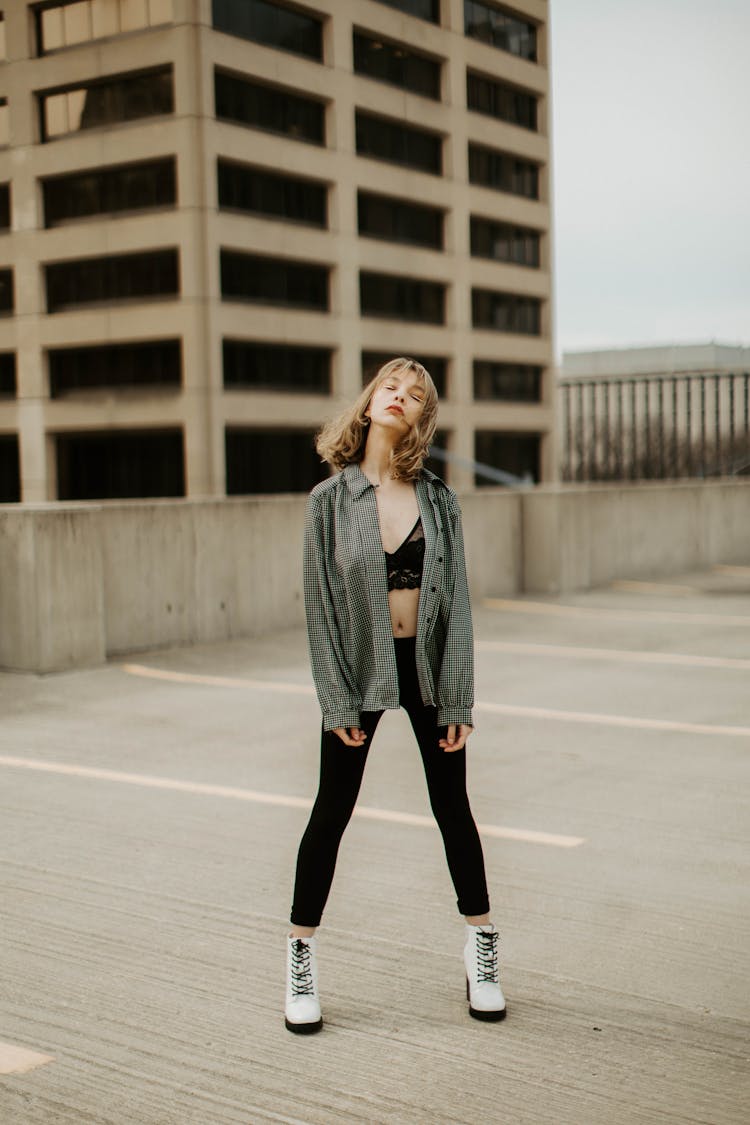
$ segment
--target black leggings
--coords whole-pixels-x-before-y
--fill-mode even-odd
[[[446,752],[438,744],[439,738],[445,737],[446,727],[438,728],[436,708],[423,706],[416,671],[414,638],[394,638],[399,679],[400,703],[407,710],[422,756],[432,810],[442,835],[450,873],[456,891],[458,911],[464,915],[481,915],[489,911],[482,847],[466,793],[466,750]],[[319,790],[299,848],[291,920],[292,924],[313,927],[319,925],[333,879],[339,845],[356,803],[371,741],[383,711],[361,713],[360,726],[368,736],[363,747],[347,747],[333,731],[322,732]]]

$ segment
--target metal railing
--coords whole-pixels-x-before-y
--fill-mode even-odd
[[[564,379],[559,382],[561,439],[561,478],[564,482],[666,479],[739,475],[750,471],[750,373],[723,372]]]

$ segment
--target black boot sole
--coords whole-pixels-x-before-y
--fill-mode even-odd
[[[297,1034],[313,1034],[321,1030],[323,1025],[322,1017],[318,1022],[302,1024],[292,1022],[285,1018],[285,1027],[291,1032]]]

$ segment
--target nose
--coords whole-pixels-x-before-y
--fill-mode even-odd
[[[396,388],[395,397],[402,402],[405,400],[405,392],[400,388]]]

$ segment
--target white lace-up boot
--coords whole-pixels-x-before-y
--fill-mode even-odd
[[[288,936],[287,941],[287,958],[285,1024],[288,1030],[295,1033],[307,1034],[316,1032],[321,1029],[323,1023],[319,999],[316,953],[316,941],[315,937],[299,938]]]
[[[492,923],[483,926],[466,925],[466,943],[464,949],[464,960],[467,978],[467,994],[470,1015],[477,1019],[487,1021],[498,1021],[506,1016],[506,1005],[499,979],[498,950],[499,934]]]

